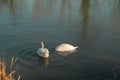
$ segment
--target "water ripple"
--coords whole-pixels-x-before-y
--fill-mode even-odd
[[[39,57],[36,53],[37,48],[40,48],[37,46],[34,45],[36,44],[25,44],[23,45],[18,45],[10,47],[9,48],[5,50],[5,55],[10,57],[11,55],[11,57],[14,56],[17,58],[18,58],[18,62],[29,66],[29,65],[33,65],[38,66],[39,65],[41,67],[53,68],[61,65],[65,63],[65,57],[59,55],[55,53],[54,52],[52,48],[50,50],[50,58],[46,59]]]

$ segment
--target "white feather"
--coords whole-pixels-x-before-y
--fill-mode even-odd
[[[67,51],[71,51],[76,49],[77,48],[79,47],[77,46],[73,46],[69,44],[62,44],[58,46],[57,46],[55,50],[58,51],[62,52]]]
[[[38,48],[37,53],[38,55],[44,58],[48,58],[49,56],[49,50],[46,48],[44,48],[44,44],[45,43],[41,42],[42,47],[40,48]]]

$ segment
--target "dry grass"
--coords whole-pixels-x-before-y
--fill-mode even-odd
[[[14,70],[13,67],[15,64],[16,60],[13,56],[12,58],[10,66],[10,69],[8,74],[6,73],[6,69],[5,60],[3,59],[0,60],[0,80],[15,80],[14,77],[16,70],[15,72],[15,68]],[[21,77],[19,75],[17,80],[20,80]]]

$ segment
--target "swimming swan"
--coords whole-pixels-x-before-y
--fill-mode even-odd
[[[44,43],[42,41],[41,44],[42,47],[37,50],[37,54],[42,57],[44,58],[48,58],[49,56],[49,50],[46,48],[44,48]]]
[[[79,47],[77,46],[73,46],[69,44],[62,44],[58,46],[55,48],[55,51],[63,52],[75,50],[75,49]]]

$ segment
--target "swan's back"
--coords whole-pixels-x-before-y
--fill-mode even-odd
[[[46,57],[45,58],[49,57],[49,52],[47,48],[40,48],[37,50],[37,54],[42,57]]]
[[[58,51],[69,51],[74,50],[79,47],[77,46],[75,47],[69,44],[62,44],[58,46],[57,46],[55,50]]]

